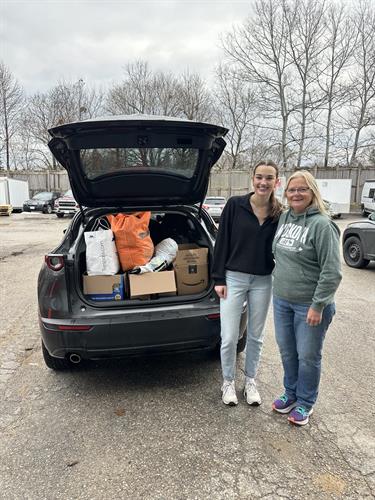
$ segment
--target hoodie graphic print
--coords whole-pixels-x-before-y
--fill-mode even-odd
[[[325,306],[334,301],[334,294],[341,280],[341,270],[339,246],[339,229],[328,217],[322,214],[314,207],[310,207],[307,211],[301,214],[296,214],[290,209],[281,216],[273,244],[273,250],[275,261],[275,267],[273,272],[274,280],[274,295],[290,302],[308,304],[320,313]]]
[[[286,224],[283,224],[277,231],[275,238],[280,238],[278,242],[279,246],[287,247],[291,251],[302,251],[303,247],[301,245],[305,244],[309,230],[309,227],[305,227],[298,225],[294,223],[290,223]]]

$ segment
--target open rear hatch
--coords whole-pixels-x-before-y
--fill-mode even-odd
[[[52,138],[48,145],[55,157],[68,173],[74,197],[81,206],[92,207],[173,206],[187,204],[202,203],[207,191],[210,170],[222,154],[226,144],[223,138],[227,132],[225,128],[211,124],[173,118],[138,115],[131,115],[96,119],[62,125],[49,130]]]

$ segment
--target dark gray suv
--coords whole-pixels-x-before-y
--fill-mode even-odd
[[[367,220],[358,221],[348,224],[343,234],[342,240],[344,260],[348,266],[356,268],[365,268],[370,262],[375,260],[375,211],[369,215]]]
[[[87,359],[99,359],[143,354],[217,348],[220,342],[220,320],[219,303],[210,275],[215,238],[217,230],[213,221],[201,206],[206,194],[211,168],[221,155],[226,143],[223,138],[227,132],[225,128],[211,124],[166,117],[130,115],[90,120],[57,126],[49,131],[52,137],[49,146],[54,156],[67,171],[74,196],[81,208],[73,218],[59,246],[46,256],[38,280],[39,315],[44,360],[49,368],[61,370]],[[109,214],[132,213],[146,210],[151,212],[150,233],[155,243],[167,237],[173,238],[178,245],[191,244],[206,251],[208,278],[202,291],[180,294],[152,294],[140,297],[126,295],[99,302],[83,292],[83,283],[86,272],[86,255],[85,232],[92,230],[99,218]],[[245,304],[239,334],[238,351],[245,349],[247,313]],[[126,288],[128,278],[125,274],[124,283]]]

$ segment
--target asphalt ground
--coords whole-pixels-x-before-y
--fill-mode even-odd
[[[238,499],[375,498],[375,369],[375,262],[363,270],[352,269],[343,264],[343,281],[337,294],[337,314],[326,338],[320,395],[308,427],[300,428],[288,424],[286,416],[272,413],[271,402],[282,391],[282,370],[273,332],[271,310],[258,378],[263,404],[257,408],[249,407],[241,397],[238,407],[226,407],[220,400],[221,373],[219,360],[208,354],[187,354],[107,362],[63,373],[55,373],[47,368],[42,359],[37,317],[36,281],[44,255],[58,243],[69,220],[41,214],[15,214],[0,219],[0,403],[0,499],[8,499],[176,499]],[[238,390],[242,389],[244,356],[238,358]],[[350,220],[361,217],[346,216],[337,223],[343,229]]]

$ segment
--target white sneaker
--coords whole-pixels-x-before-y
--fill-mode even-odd
[[[234,406],[238,404],[238,400],[236,394],[235,388],[235,384],[234,380],[232,381],[224,380],[221,390],[222,392],[222,399],[223,403],[230,406]]]
[[[257,389],[255,380],[253,378],[247,377],[246,378],[244,390],[244,396],[248,404],[252,406],[259,406],[261,403],[261,398]]]

